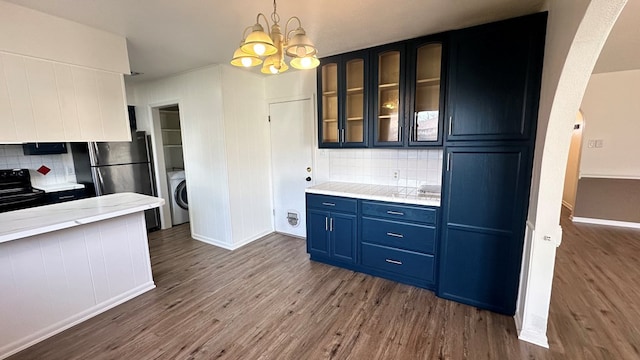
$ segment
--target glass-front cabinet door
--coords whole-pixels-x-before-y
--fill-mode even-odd
[[[403,141],[404,128],[403,100],[401,96],[404,92],[404,68],[403,63],[405,55],[404,45],[390,47],[386,47],[377,52],[374,59],[374,85],[373,90],[375,91],[373,104],[374,130],[374,146],[403,146]]]
[[[442,144],[442,131],[443,101],[441,81],[442,71],[442,42],[435,42],[416,42],[412,50],[411,71],[410,75],[411,91],[408,116],[410,121],[409,128],[409,145],[421,146]]]
[[[364,81],[365,77],[365,62],[363,58],[354,58],[352,59],[345,59],[345,75],[347,88],[346,90],[345,103],[346,117],[345,115],[343,142],[356,144],[365,142],[365,119],[366,113],[364,97],[365,91]]]
[[[338,100],[339,96],[338,85],[338,72],[339,58],[328,58],[321,63],[318,79],[320,98],[319,115],[319,144],[325,147],[339,147],[340,140],[340,136]]]
[[[339,147],[366,147],[368,142],[368,110],[367,106],[368,88],[367,74],[368,70],[368,59],[367,52],[360,51],[322,59],[318,72],[319,112],[319,146],[324,148]]]

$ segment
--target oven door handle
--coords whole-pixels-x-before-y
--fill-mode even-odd
[[[35,201],[40,200],[44,197],[43,196],[39,196],[34,198],[34,197],[23,199],[11,201],[10,202],[0,203],[0,207],[16,205]]]

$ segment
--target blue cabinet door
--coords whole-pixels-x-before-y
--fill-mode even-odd
[[[438,296],[499,312],[512,315],[515,309],[520,270],[531,167],[528,145],[494,147],[451,147],[447,149],[448,168],[445,172],[443,230],[440,253]]]
[[[348,214],[332,213],[330,221],[331,239],[331,254],[334,259],[355,264],[356,225],[357,221],[355,215]]]
[[[456,31],[451,34],[450,45],[447,104],[447,141],[528,140],[536,123],[540,90],[546,22],[546,13],[534,15]]]
[[[327,257],[330,256],[329,222],[330,212],[307,209],[307,250],[312,255],[318,255]]]

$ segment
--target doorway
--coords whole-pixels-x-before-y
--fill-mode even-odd
[[[314,147],[313,137],[314,133],[312,106],[311,98],[301,100],[273,103],[269,104],[269,112],[272,166],[274,217],[274,231],[298,237],[306,237],[305,189],[313,184],[313,170],[312,163]]]
[[[573,208],[574,210],[578,182],[579,178],[579,170],[582,142],[582,136],[584,124],[584,120],[582,112],[578,111],[571,138],[568,160],[565,173],[565,179],[563,193],[562,203],[570,212],[570,218],[573,214]]]
[[[178,225],[189,222],[188,202],[184,161],[180,117],[180,110],[178,104],[158,108],[162,138],[162,145],[167,182],[170,207],[171,221],[171,225]]]

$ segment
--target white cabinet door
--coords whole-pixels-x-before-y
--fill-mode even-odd
[[[50,61],[4,53],[0,53],[0,142],[56,142],[79,141],[130,141],[130,134],[123,76],[121,74],[57,63]]]

